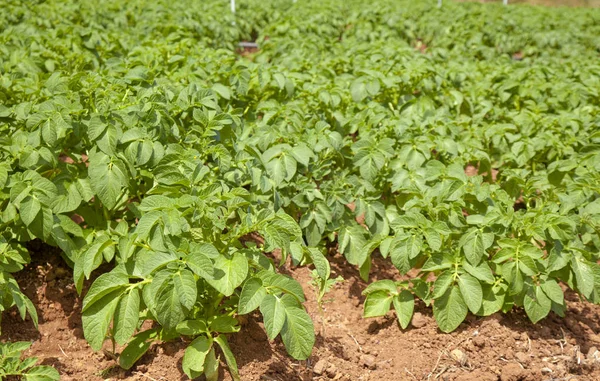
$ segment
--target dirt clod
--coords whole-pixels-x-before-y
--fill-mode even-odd
[[[324,359],[320,359],[315,365],[313,368],[313,373],[317,375],[322,375],[327,367],[327,361]]]
[[[371,370],[375,370],[377,367],[377,365],[375,357],[371,355],[365,355],[367,354],[360,356],[360,363],[362,366]]]
[[[468,357],[464,352],[459,349],[454,349],[450,354],[453,359],[461,366],[466,366],[468,362]]]
[[[524,381],[526,375],[524,370],[519,364],[515,363],[509,363],[502,367],[501,374],[501,381]]]
[[[419,312],[415,312],[412,319],[411,323],[414,328],[421,328],[427,325],[427,322],[423,314]]]
[[[529,363],[530,361],[530,357],[525,353],[521,352],[517,352],[515,355],[515,359],[520,363],[523,365],[525,365]]]

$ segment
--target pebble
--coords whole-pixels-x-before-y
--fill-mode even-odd
[[[529,363],[530,361],[530,357],[525,353],[521,352],[517,352],[515,355],[516,360],[524,365]]]
[[[325,359],[321,359],[314,365],[313,369],[313,373],[317,375],[322,375],[324,372],[327,366],[327,362]]]
[[[485,340],[484,338],[480,336],[477,336],[473,338],[473,343],[478,347],[483,348],[485,345]]]
[[[417,312],[415,313],[414,314],[411,323],[414,328],[420,328],[424,327],[427,323],[427,322],[423,314]]]
[[[365,354],[360,357],[360,365],[361,365],[371,370],[375,370],[377,366],[376,361],[374,356],[368,355]]]
[[[335,379],[335,377],[339,375],[337,368],[335,364],[331,363],[327,368],[326,373],[327,374],[329,378],[331,378]]]
[[[454,349],[450,354],[453,359],[461,366],[465,366],[468,362],[468,357],[464,352],[459,349]]]
[[[594,346],[592,346],[589,350],[587,354],[587,359],[591,361],[598,362],[600,359],[600,353],[596,347]]]

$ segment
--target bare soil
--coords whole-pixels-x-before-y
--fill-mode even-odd
[[[303,283],[308,300],[306,306],[314,320],[317,340],[313,355],[308,361],[294,361],[287,356],[280,340],[269,343],[258,315],[252,315],[243,321],[243,331],[228,338],[240,367],[241,378],[245,381],[332,380],[362,380],[535,381],[600,380],[600,324],[600,307],[579,300],[576,294],[567,291],[568,311],[565,320],[553,315],[535,325],[529,322],[523,311],[518,310],[506,315],[495,315],[484,318],[472,316],[454,333],[444,334],[437,329],[430,309],[418,302],[411,327],[401,331],[392,312],[384,318],[364,320],[361,316],[363,299],[361,292],[366,285],[341,257],[334,256],[332,266],[334,276],[341,275],[346,279],[327,295],[321,314],[316,302],[315,291],[310,284],[310,269],[284,267],[283,270]],[[133,369],[126,371],[119,368],[107,345],[105,351],[93,352],[83,338],[80,315],[81,301],[74,288],[71,271],[55,250],[44,249],[32,254],[33,260],[26,270],[17,274],[18,282],[37,307],[40,316],[39,331],[30,320],[22,321],[15,310],[4,313],[1,340],[29,340],[35,342],[27,354],[39,357],[42,364],[56,366],[64,380],[187,380],[181,369],[181,361],[186,344],[182,341],[155,344]],[[372,273],[379,277],[395,278],[398,273],[386,262],[377,260]],[[228,373],[223,371],[220,379],[230,380]]]

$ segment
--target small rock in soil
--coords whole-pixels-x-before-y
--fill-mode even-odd
[[[328,367],[326,371],[327,376],[330,378],[334,378],[339,374],[337,368],[335,364],[331,363]]]
[[[515,357],[517,361],[524,365],[529,363],[531,359],[530,358],[528,355],[522,352],[519,352],[515,354]]]
[[[500,376],[501,381],[522,381],[525,375],[525,372],[519,364],[515,363],[509,363],[502,367],[501,374],[501,378]]]
[[[322,375],[324,372],[327,366],[327,361],[324,359],[320,359],[315,365],[313,368],[313,373],[317,375]]]
[[[594,346],[592,346],[589,350],[587,354],[587,359],[594,362],[598,362],[600,359],[600,353],[596,347]]]
[[[377,366],[376,361],[374,356],[368,355],[362,355],[360,358],[360,365],[361,365],[371,370],[375,370]]]
[[[423,327],[428,323],[422,313],[417,312],[415,313],[414,314],[411,323],[414,328],[421,328]]]
[[[468,358],[466,354],[462,351],[459,349],[454,349],[450,354],[453,359],[461,366],[465,366],[468,362]]]
[[[476,336],[473,340],[474,345],[480,348],[483,348],[485,345],[485,340],[484,338],[480,336]]]

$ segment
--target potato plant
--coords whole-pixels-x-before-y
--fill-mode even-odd
[[[599,42],[600,12],[592,10],[561,10],[485,4],[445,4],[441,10],[428,2],[342,1],[300,2],[247,0],[233,17],[223,1],[110,0],[96,4],[51,0],[30,5],[7,1],[0,17],[0,234],[2,310],[16,306],[22,316],[36,321],[35,308],[12,277],[30,261],[24,245],[35,238],[60,248],[81,294],[86,280],[92,280],[82,306],[84,335],[93,349],[119,350],[119,365],[130,369],[154,342],[182,338],[188,345],[181,365],[187,376],[216,380],[221,359],[235,380],[240,378],[227,336],[241,330],[239,316],[259,311],[270,339],[280,338],[293,359],[308,359],[315,341],[314,325],[304,307],[303,285],[279,272],[275,260],[313,266],[319,301],[334,282],[326,253],[335,249],[369,281],[375,255],[390,260],[399,272],[393,279],[380,279],[365,288],[364,317],[376,317],[394,309],[402,329],[409,327],[416,297],[431,307],[441,331],[453,332],[470,313],[481,316],[522,307],[534,324],[551,313],[565,315],[564,285],[576,291],[586,300],[600,303],[600,191]],[[238,42],[256,40],[261,49],[252,55],[239,54]]]

